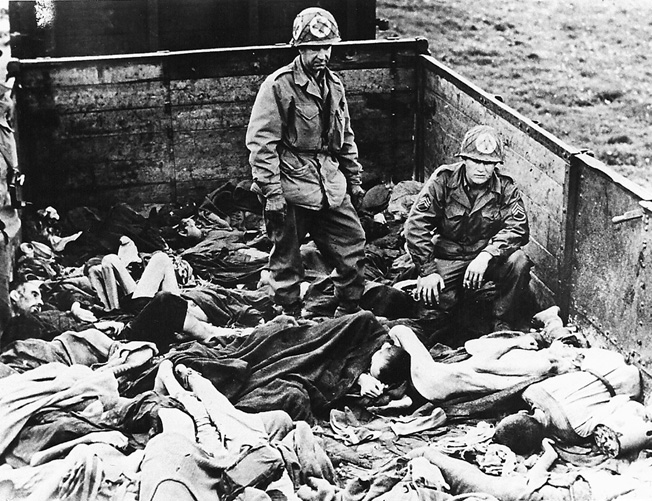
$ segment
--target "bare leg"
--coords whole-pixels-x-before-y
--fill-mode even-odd
[[[224,334],[223,329],[198,319],[188,311],[184,320],[183,331],[188,338],[200,341],[206,341],[212,337],[222,335]]]
[[[464,461],[450,457],[429,446],[423,450],[423,456],[440,469],[450,487],[451,493],[458,495],[466,493],[483,493],[492,495],[503,501],[524,501],[531,498],[527,495],[529,489],[526,477],[495,477],[484,473],[477,467]]]
[[[159,291],[164,291],[179,295],[181,291],[177,282],[173,263],[170,257],[166,254],[162,252],[155,252],[152,256],[145,269],[133,292],[133,298],[144,297],[152,297]]]
[[[124,264],[116,254],[110,254],[103,257],[101,266],[102,268],[102,277],[106,294],[110,309],[116,309],[120,307],[119,301],[118,284],[127,295],[135,291],[136,283]]]
[[[251,444],[269,440],[263,422],[258,415],[246,413],[235,408],[227,398],[217,390],[212,383],[197,372],[182,365],[178,365],[175,369],[180,378],[185,381],[194,394],[201,400],[213,421],[220,424],[221,430],[228,430],[228,436],[223,437],[233,443],[243,443]]]
[[[172,362],[168,360],[164,360],[160,364],[158,369],[154,387],[157,392],[169,395],[182,403],[187,412],[192,416],[192,420],[197,429],[197,440],[204,450],[209,453],[214,455],[219,452],[222,452],[224,448],[218,431],[211,422],[210,417],[203,403],[192,393],[184,389],[179,383],[174,375]],[[195,431],[193,426],[191,435],[194,441],[195,435]],[[161,411],[166,409],[160,409],[159,416]]]

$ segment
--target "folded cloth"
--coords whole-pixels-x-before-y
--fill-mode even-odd
[[[418,410],[410,416],[409,416],[401,422],[395,422],[390,425],[393,432],[398,436],[403,436],[437,428],[446,422],[446,415],[442,409],[438,407],[434,407],[429,414],[422,415]]]
[[[347,406],[344,411],[332,409],[330,413],[330,424],[337,437],[349,445],[355,445],[369,441],[374,440],[380,436],[380,432],[375,432],[367,429],[361,425],[350,409]]]

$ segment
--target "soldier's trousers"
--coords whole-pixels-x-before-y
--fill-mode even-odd
[[[514,327],[519,315],[522,311],[528,298],[530,274],[532,263],[522,250],[517,250],[505,259],[501,258],[492,258],[485,274],[485,282],[490,281],[494,282],[496,287],[496,295],[493,302],[493,310],[494,324],[501,324]],[[471,262],[467,260],[452,260],[436,259],[437,268],[444,281],[445,287],[440,294],[439,309],[449,313],[458,304],[463,288],[463,280],[466,269]]]
[[[274,302],[287,308],[300,302],[300,285],[306,275],[299,246],[309,233],[328,266],[333,268],[332,277],[335,288],[335,295],[341,304],[358,304],[364,288],[364,257],[365,235],[357,214],[347,194],[342,204],[336,208],[326,208],[319,210],[311,210],[288,204],[284,225],[280,228],[267,228],[267,232],[274,244],[269,259],[269,267],[271,275],[271,285],[274,291]]]

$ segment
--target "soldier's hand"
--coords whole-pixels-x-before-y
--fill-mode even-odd
[[[270,239],[275,240],[279,237],[282,232],[285,223],[285,219],[287,212],[287,205],[285,199],[282,195],[276,195],[268,198],[266,200],[264,211],[264,220],[267,233]]]
[[[423,301],[427,307],[439,303],[439,295],[445,284],[443,278],[437,273],[433,273],[425,277],[418,277],[417,284],[414,294],[414,299]]]
[[[350,189],[350,195],[352,203],[357,212],[361,208],[364,197],[366,193],[364,189],[359,185],[353,185]]]
[[[479,289],[482,285],[484,281],[484,276],[488,267],[489,262],[493,256],[486,252],[481,252],[475,259],[471,261],[465,272],[463,283],[464,288],[471,289]]]

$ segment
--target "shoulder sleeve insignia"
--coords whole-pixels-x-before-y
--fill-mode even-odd
[[[511,214],[514,219],[518,221],[522,221],[526,219],[526,215],[525,210],[521,203],[519,202],[512,205]]]
[[[421,212],[427,211],[430,207],[432,203],[431,197],[429,193],[424,193],[419,199],[416,206],[416,209]]]

